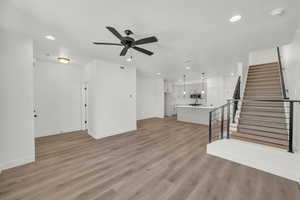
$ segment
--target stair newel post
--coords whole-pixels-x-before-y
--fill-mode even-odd
[[[209,112],[209,143],[213,142],[212,141],[212,112],[213,111]]]
[[[289,147],[288,151],[292,153],[293,153],[293,122],[294,118],[293,120],[294,110],[294,102],[291,101],[290,104],[289,109],[290,107],[289,118]]]
[[[230,102],[231,104],[230,100],[228,100],[227,105],[227,139],[231,138],[230,137]]]
[[[220,134],[222,140],[224,136],[223,137],[224,133],[224,105],[221,109],[221,133]]]

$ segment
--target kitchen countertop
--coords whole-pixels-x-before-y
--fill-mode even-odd
[[[202,106],[198,106],[184,105],[177,105],[176,108],[188,108],[203,109],[214,109],[214,106],[204,106],[200,105]]]

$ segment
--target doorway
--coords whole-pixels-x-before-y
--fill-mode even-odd
[[[82,88],[82,109],[83,107],[82,112],[82,129],[87,131],[88,129],[88,82],[84,82],[86,83],[83,83]]]

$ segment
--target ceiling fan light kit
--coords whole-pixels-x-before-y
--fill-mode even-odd
[[[107,29],[120,40],[120,43],[109,43],[95,42],[92,44],[99,45],[108,45],[123,46],[123,48],[120,54],[120,56],[125,56],[128,50],[131,48],[135,50],[150,56],[153,55],[153,52],[137,46],[135,45],[141,45],[156,42],[158,41],[156,37],[153,36],[138,40],[133,39],[135,38],[130,37],[128,37],[134,33],[130,30],[126,30],[124,31],[126,35],[127,36],[123,36],[113,27],[108,26]]]

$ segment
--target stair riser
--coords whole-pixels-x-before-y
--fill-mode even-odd
[[[249,79],[248,78],[247,83],[280,83],[280,80],[278,79]]]
[[[278,118],[285,118],[287,117],[283,114],[285,113],[278,113],[262,112],[243,112],[242,110],[241,115],[242,116],[254,116],[263,117]]]
[[[286,129],[272,128],[268,127],[251,125],[247,124],[239,124],[239,129],[244,129],[251,130],[259,132],[267,132],[264,134],[281,134],[286,136],[287,134],[288,136],[288,133]]]
[[[288,145],[286,144],[279,144],[267,142],[262,142],[264,141],[258,140],[250,139],[242,137],[238,137],[234,135],[232,135],[231,138],[248,142],[260,144],[273,147],[284,149],[287,149]]]
[[[279,72],[276,72],[272,73],[260,73],[254,74],[256,73],[250,73],[248,74],[248,78],[269,78],[273,77],[276,78],[280,77]]]
[[[258,126],[271,127],[283,129],[288,129],[288,128],[287,124],[276,123],[272,122],[264,122],[253,120],[239,120],[239,124],[250,125],[254,126],[256,125]]]
[[[279,88],[273,88],[269,89],[271,88],[263,89],[259,88],[255,89],[250,88],[252,89],[247,88],[245,91],[246,94],[246,92],[251,93],[255,93],[257,92],[262,93],[260,92],[269,93],[281,93],[281,89]]]
[[[274,107],[276,108],[272,107],[274,108],[270,107],[261,107],[247,106],[243,106],[242,108],[242,112],[269,112],[282,113],[286,113],[285,109],[283,108],[278,107],[280,108],[278,108]]]
[[[275,100],[282,100],[282,96],[244,96],[244,99],[255,99],[253,100],[257,99],[260,100],[260,99]]]
[[[265,91],[249,92],[248,91],[243,95],[246,96],[281,96],[282,98],[282,93],[280,92],[273,92]]]
[[[253,75],[254,76],[264,76],[271,75],[269,74],[276,75],[274,74],[278,75],[280,71],[279,72],[279,68],[278,70],[260,71],[249,71],[248,73],[248,77]]]
[[[249,84],[253,83],[268,84],[278,84],[279,83],[280,85],[280,80],[279,79],[275,80],[277,79],[272,80],[268,79],[270,80],[247,80],[246,84],[247,83],[248,84],[249,82]]]
[[[274,133],[270,133],[256,130],[241,128],[238,128],[238,131],[244,133],[251,135],[259,136],[263,137],[272,138],[280,140],[288,140],[288,135],[278,134]]]
[[[275,69],[276,68],[272,69],[267,69],[255,70],[251,70],[248,72],[248,76],[255,75],[261,75],[274,74],[279,73],[279,69]]]
[[[286,124],[288,121],[286,119],[282,118],[273,118],[258,116],[257,116],[241,115],[240,117],[240,121],[245,120],[245,121],[250,120],[260,120],[262,122],[268,122],[266,123],[270,122],[275,123]]]
[[[282,96],[281,92],[271,92],[263,91],[259,92],[260,91],[256,92],[247,92],[243,95],[246,97],[247,97],[251,96],[249,97],[262,96],[269,96],[278,97],[282,97]]]
[[[278,66],[279,65],[278,62],[271,62],[273,63],[268,63],[253,65],[248,66],[251,68],[265,68],[274,66]]]
[[[265,67],[249,67],[249,71],[253,71],[264,70],[279,70],[279,66],[275,65],[271,66]]]
[[[280,79],[278,77],[274,77],[273,79],[273,77],[269,78],[258,78],[254,77],[256,78],[249,78],[248,77],[247,82],[251,83],[249,82],[265,82],[263,83],[268,82],[280,82]]]

